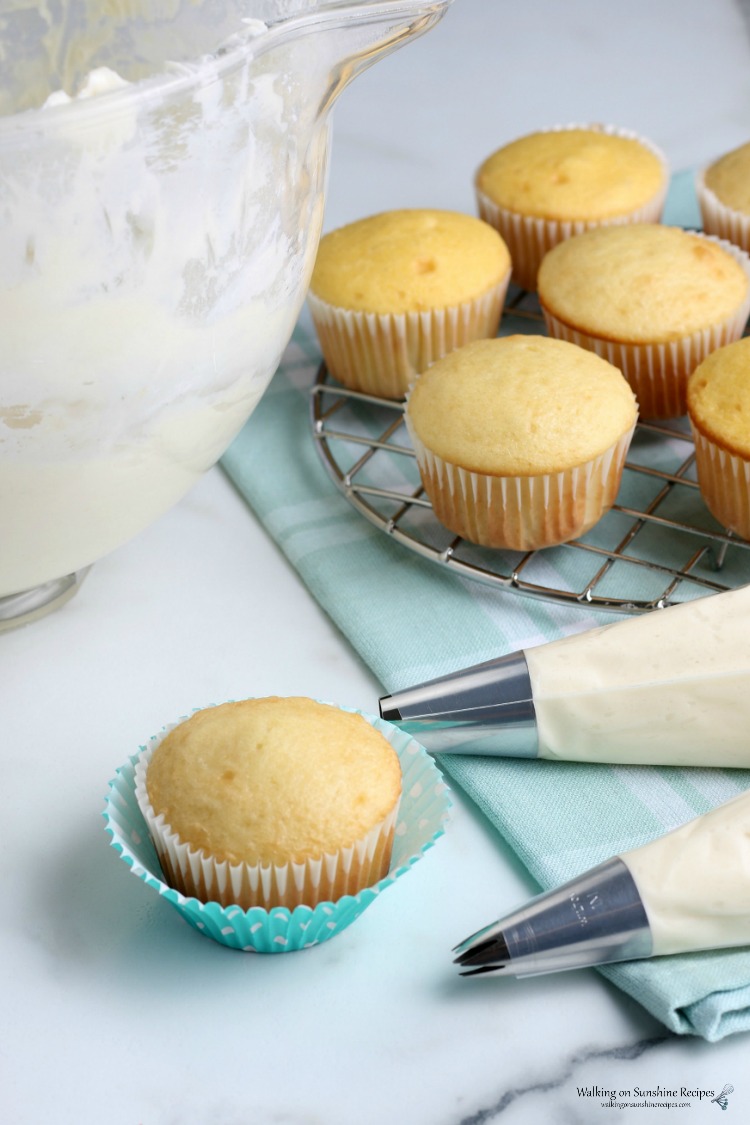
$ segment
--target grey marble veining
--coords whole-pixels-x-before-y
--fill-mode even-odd
[[[748,1104],[747,1073],[747,1037],[740,1036],[716,1046],[695,1039],[658,1035],[610,1047],[583,1046],[547,1068],[527,1060],[524,1078],[507,1087],[499,1096],[467,1114],[442,1118],[440,1125],[525,1125],[529,1122],[551,1122],[555,1125],[586,1125],[599,1121],[623,1122],[636,1120],[649,1108],[651,1115],[667,1115],[667,1119],[702,1124],[718,1121],[719,1106],[710,1098],[730,1085],[729,1106],[740,1116]],[[540,1057],[552,1043],[541,1029],[539,1043]],[[654,1102],[671,1102],[671,1107],[653,1106]],[[606,1095],[614,1093],[614,1106]],[[652,1103],[651,1107],[643,1107],[644,1100]]]
[[[524,1086],[517,1086],[503,1092],[496,1102],[456,1121],[455,1125],[494,1125],[512,1106],[533,1095],[547,1095],[567,1088],[575,1083],[576,1076],[585,1064],[599,1064],[605,1074],[607,1061],[629,1061],[640,1058],[673,1037],[666,1035],[610,1048],[588,1048],[577,1051],[558,1068],[549,1078],[539,1079]]]

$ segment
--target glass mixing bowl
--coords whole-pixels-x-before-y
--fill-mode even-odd
[[[435,24],[451,0],[385,0],[344,4],[296,0],[131,0],[102,5],[90,0],[19,0],[0,14],[0,627],[28,619],[68,596],[87,566],[134,535],[173,504],[220,457],[256,405],[278,364],[304,299],[321,229],[331,103],[363,66]]]

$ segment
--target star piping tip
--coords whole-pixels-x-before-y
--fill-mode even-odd
[[[454,963],[469,966],[478,966],[507,961],[509,952],[505,941],[500,934],[486,938],[464,948],[454,960]]]
[[[489,973],[495,972],[505,968],[505,964],[495,964],[491,965],[486,965],[464,970],[459,973],[460,976],[465,977]]]

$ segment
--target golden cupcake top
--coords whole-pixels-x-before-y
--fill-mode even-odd
[[[145,777],[148,796],[155,813],[163,815],[170,828],[195,849],[203,849],[218,861],[283,864],[336,852],[362,838],[392,811],[400,794],[401,770],[397,755],[385,737],[361,716],[302,697],[270,697],[225,704],[199,711],[168,733],[154,752]]]
[[[310,287],[311,293],[329,304],[354,311],[381,314],[429,311],[476,299],[497,285],[510,270],[510,254],[500,235],[486,223],[472,216],[456,212],[414,209],[383,212],[329,232],[321,239]]]
[[[634,395],[619,370],[598,356],[569,343],[545,337],[517,335],[467,344],[433,365],[417,379],[408,400],[408,418],[419,440],[440,459],[472,471],[501,476],[535,475],[562,471],[586,462],[610,448],[636,421],[637,410]]]
[[[750,339],[744,338],[714,351],[698,366],[689,379],[687,388],[688,410],[694,425],[709,439],[720,444],[731,452],[750,459]]]
[[[709,188],[723,204],[733,210],[750,215],[750,141],[724,155],[707,168],[703,177],[705,186]]]
[[[544,307],[562,322],[600,338],[636,343],[668,342],[721,323],[736,314],[749,295],[748,275],[729,250],[713,240],[676,228],[651,223],[597,228],[571,238],[552,249],[543,259],[538,276],[539,299]]]
[[[526,215],[555,220],[607,220],[630,213],[651,200],[666,186],[666,169],[661,159],[641,141],[591,127],[536,132],[520,138],[501,148],[486,159],[479,169],[476,178],[476,187],[500,207]]]

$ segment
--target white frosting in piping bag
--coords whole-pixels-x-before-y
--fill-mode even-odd
[[[649,920],[654,944],[653,953],[658,955],[716,948],[750,945],[750,792],[746,792],[662,837],[621,856],[633,876]]]
[[[750,586],[628,619],[526,651],[538,726],[539,757],[611,763],[750,767]]]

